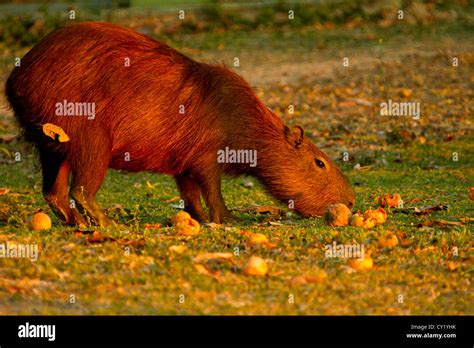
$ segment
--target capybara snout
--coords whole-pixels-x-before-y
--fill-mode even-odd
[[[354,193],[346,178],[337,166],[305,136],[302,128],[297,126],[288,127],[273,113],[264,106],[247,83],[240,76],[224,66],[215,66],[197,62],[162,43],[134,31],[107,23],[79,23],[61,28],[48,35],[22,58],[20,66],[14,69],[6,84],[7,97],[26,136],[38,149],[42,166],[44,197],[57,216],[66,224],[84,224],[91,222],[106,226],[110,221],[95,199],[108,167],[129,171],[151,171],[174,176],[187,212],[200,221],[224,222],[233,219],[224,202],[221,192],[221,179],[224,174],[235,175],[246,174],[256,176],[272,195],[304,216],[320,216],[329,204],[342,202],[351,207],[354,201]],[[71,138],[69,142],[61,142],[44,134],[40,129],[47,122],[59,127]],[[201,197],[209,210],[202,208]]]

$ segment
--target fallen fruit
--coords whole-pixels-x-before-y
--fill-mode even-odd
[[[175,230],[178,235],[185,236],[194,236],[199,234],[200,228],[199,222],[191,218],[188,218],[190,219],[178,221],[175,225]]]
[[[376,222],[371,218],[365,218],[359,214],[358,215],[357,213],[352,216],[351,225],[351,226],[358,227],[362,227],[368,229],[372,228],[375,226]]]
[[[327,279],[327,273],[323,270],[319,270],[311,274],[295,276],[290,281],[290,285],[292,286],[296,286],[304,284],[313,283],[322,283],[326,281]]]
[[[385,210],[380,207],[376,210],[374,210],[370,209],[365,212],[364,213],[363,217],[368,220],[369,219],[373,220],[377,225],[384,223],[386,220],[387,215]]]
[[[352,216],[351,225],[352,226],[363,226],[364,224],[364,218],[360,215],[356,213]]]
[[[379,202],[382,207],[398,207],[401,201],[401,197],[399,194],[395,194],[396,193],[389,195],[390,194],[386,194],[381,197],[380,196]]]
[[[371,255],[367,255],[362,259],[349,259],[348,263],[348,267],[349,266],[359,272],[364,272],[368,271],[373,268],[373,259],[369,256]]]
[[[50,217],[47,214],[40,212],[35,214],[30,218],[29,225],[30,229],[34,231],[47,230],[51,228],[52,224]]]
[[[398,239],[396,235],[392,233],[387,233],[386,235],[379,240],[379,245],[383,247],[393,248],[394,247],[397,245],[398,245]]]
[[[188,213],[184,211],[180,211],[171,218],[171,221],[173,225],[175,225],[180,222],[191,219],[191,217]]]
[[[324,219],[326,224],[334,227],[337,226],[345,226],[349,224],[352,214],[349,208],[345,205],[341,203],[339,203],[328,206],[324,215]]]
[[[252,233],[249,237],[248,242],[249,240],[249,244],[254,245],[260,245],[268,243],[268,239],[267,238],[264,234],[258,233]]]
[[[366,229],[370,229],[374,227],[376,223],[375,222],[373,219],[364,219],[362,227]]]
[[[247,275],[258,276],[262,276],[268,273],[268,266],[265,260],[259,257],[253,256],[252,256],[248,261],[244,267],[243,272]]]

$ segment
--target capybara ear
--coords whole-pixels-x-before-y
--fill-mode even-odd
[[[296,148],[299,148],[303,142],[304,136],[304,131],[302,127],[297,125],[290,128],[289,128],[285,126],[285,133],[286,139],[290,145],[291,145]]]

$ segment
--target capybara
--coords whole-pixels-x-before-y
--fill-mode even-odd
[[[221,196],[221,179],[224,174],[234,175],[247,174],[257,177],[272,195],[304,216],[321,216],[328,204],[343,203],[352,208],[355,198],[349,182],[335,163],[309,140],[300,126],[288,127],[260,101],[251,88],[240,76],[224,66],[217,66],[196,62],[166,45],[134,31],[107,23],[81,23],[63,27],[49,34],[23,57],[20,65],[13,70],[6,84],[6,94],[27,140],[36,145],[42,166],[44,197],[62,223],[108,225],[110,221],[95,199],[108,168],[137,172],[142,171],[158,172],[174,176],[187,212],[198,221],[224,222],[233,219]],[[44,134],[42,127],[46,122],[62,128],[70,140],[64,142]],[[201,194],[209,210],[208,216],[201,203]]]

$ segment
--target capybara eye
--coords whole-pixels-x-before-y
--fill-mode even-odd
[[[318,159],[315,159],[315,161],[316,165],[320,168],[325,168],[325,163],[322,161]]]

